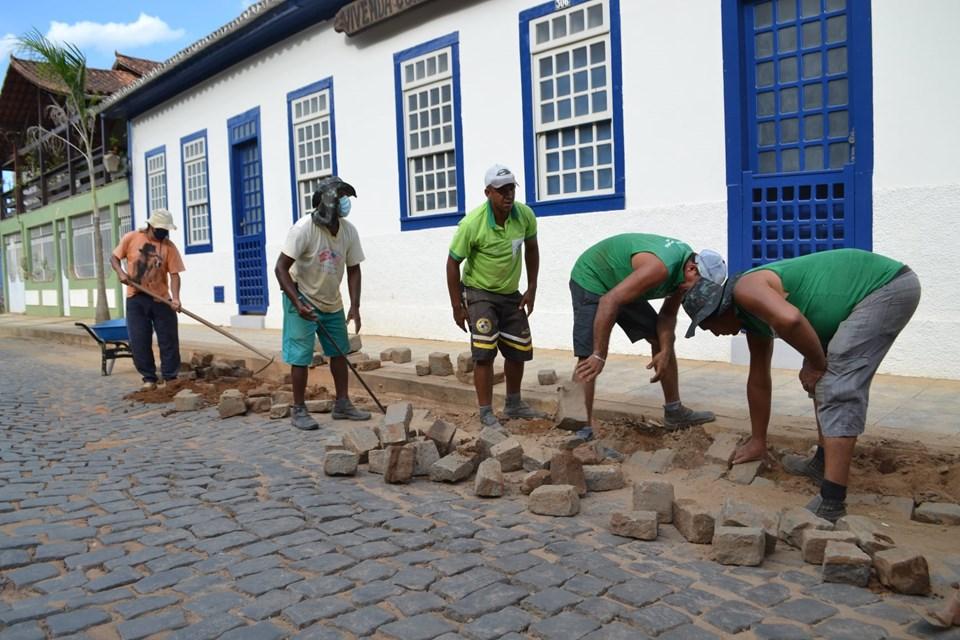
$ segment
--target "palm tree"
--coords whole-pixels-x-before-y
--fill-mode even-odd
[[[83,155],[87,164],[93,209],[92,214],[97,292],[95,318],[97,323],[109,320],[110,314],[106,296],[105,269],[103,258],[103,245],[100,229],[100,214],[97,201],[94,159],[93,153],[96,128],[96,105],[100,98],[86,92],[87,65],[85,56],[76,45],[66,43],[59,45],[52,42],[36,29],[18,38],[19,48],[39,65],[40,72],[61,86],[65,93],[65,99],[62,105],[54,100],[46,109],[57,129],[71,127],[76,136],[61,135],[47,130],[40,124],[30,128],[31,136],[38,141],[54,136]]]

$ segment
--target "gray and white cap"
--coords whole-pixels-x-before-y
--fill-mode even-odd
[[[716,251],[709,249],[704,249],[697,254],[695,259],[695,263],[701,276],[716,284],[723,284],[727,276],[727,266],[721,255]]]

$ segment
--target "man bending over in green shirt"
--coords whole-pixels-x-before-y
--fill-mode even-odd
[[[571,273],[570,286],[574,315],[573,341],[575,354],[579,360],[575,373],[584,382],[588,426],[579,434],[588,440],[592,435],[592,416],[595,380],[604,366],[613,325],[620,325],[632,343],[644,338],[652,345],[653,359],[647,368],[656,372],[650,382],[660,382],[664,395],[664,424],[669,429],[678,429],[712,421],[716,417],[709,411],[694,411],[682,405],[679,396],[677,363],[673,348],[676,316],[684,293],[700,276],[721,284],[726,277],[726,264],[718,253],[707,249],[696,255],[688,245],[678,240],[651,234],[627,233],[605,239],[586,250],[577,261]],[[647,301],[665,297],[659,313]]]
[[[760,459],[766,452],[766,438],[771,409],[771,362],[774,338],[781,337],[805,358],[799,376],[801,385],[814,400],[820,443],[813,457],[788,456],[782,461],[787,472],[808,476],[820,483],[820,493],[806,507],[832,523],[844,515],[849,472],[856,439],[864,430],[870,384],[880,363],[918,306],[921,290],[917,276],[906,265],[874,253],[853,249],[840,249],[774,262],[750,270],[722,286],[701,280],[687,293],[682,305],[692,320],[687,336],[692,337],[697,326],[718,335],[733,335],[745,329],[750,355],[747,395],[752,429],[751,439],[734,453],[734,464]]]
[[[474,381],[478,399],[481,423],[485,426],[503,428],[492,409],[493,363],[498,347],[503,356],[507,390],[505,416],[512,418],[544,417],[521,400],[520,388],[525,362],[532,359],[532,341],[527,317],[533,312],[539,267],[536,218],[531,208],[515,200],[516,181],[513,173],[505,166],[497,164],[488,169],[485,175],[485,202],[467,214],[460,222],[451,244],[446,266],[447,282],[454,322],[464,331],[469,320],[472,354],[475,364]],[[522,295],[518,289],[521,270],[521,253],[525,254],[527,289]],[[465,261],[462,282],[459,264]]]

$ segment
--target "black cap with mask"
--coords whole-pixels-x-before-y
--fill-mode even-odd
[[[342,195],[357,197],[355,187],[343,181],[338,176],[328,176],[320,180],[312,197],[312,204],[314,208],[311,214],[314,224],[327,226],[336,216],[340,215],[339,206],[339,200]]]

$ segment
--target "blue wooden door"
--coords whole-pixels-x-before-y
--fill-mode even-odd
[[[728,176],[732,188],[728,191],[730,262],[736,272],[772,261],[843,247],[871,248],[872,123],[869,1],[865,0],[767,0],[734,2],[725,7],[724,31]],[[732,47],[728,39],[736,37],[736,67],[729,65]],[[735,26],[728,14],[736,3]]]
[[[255,110],[230,120],[229,124],[231,139],[231,179],[233,195],[234,253],[238,307],[241,314],[265,314],[268,306],[268,292],[265,247],[262,167],[259,140],[259,111]]]

